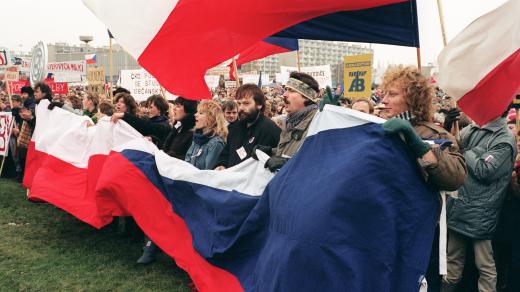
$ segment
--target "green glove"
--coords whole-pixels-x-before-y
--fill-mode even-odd
[[[321,112],[326,104],[337,105],[337,106],[341,104],[339,103],[340,95],[333,95],[330,87],[328,86],[327,85],[325,95],[324,95],[319,104],[319,109]]]
[[[386,134],[393,135],[401,134],[404,136],[405,142],[416,156],[418,158],[423,157],[427,152],[431,150],[431,146],[423,141],[415,132],[411,124],[406,120],[401,119],[397,118],[392,118],[386,122],[382,125],[384,130]]]

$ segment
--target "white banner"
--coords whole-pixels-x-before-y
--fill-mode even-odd
[[[0,112],[0,156],[5,156],[8,154],[9,142],[13,125],[14,119],[11,113],[12,112]]]
[[[301,67],[301,72],[306,73],[312,76],[319,84],[320,88],[324,88],[328,86],[332,87],[332,82],[331,65],[323,65],[321,66],[317,66]],[[277,76],[277,82],[281,82],[284,85],[287,81],[289,74],[294,71],[298,71],[296,67],[280,66],[281,72],[280,78],[282,78],[284,82],[279,81]],[[284,79],[286,75],[287,79]]]
[[[47,70],[48,68],[48,73],[52,73],[54,78],[55,82],[82,82],[82,76],[87,76],[87,71],[86,60],[80,61],[74,61],[64,62],[48,63]]]
[[[204,78],[208,87],[208,88],[213,89],[219,87],[220,76],[216,75],[205,75]]]
[[[242,84],[253,84],[258,85],[259,81],[260,75],[256,74],[245,74],[241,76],[242,78]]]
[[[261,84],[262,88],[264,86],[269,86],[269,85],[271,82],[269,78],[269,74],[265,73],[262,73],[261,76]]]
[[[142,69],[138,69],[136,70],[121,70],[120,78],[121,80],[121,87],[128,89],[136,101],[143,101],[152,95],[162,95],[161,87],[158,81],[150,74],[146,70]],[[176,96],[171,94],[165,90],[166,97],[168,100],[172,100],[176,99]]]

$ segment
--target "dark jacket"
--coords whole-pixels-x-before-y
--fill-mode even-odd
[[[464,155],[468,170],[468,176],[456,199],[449,197],[447,203],[447,221],[449,229],[474,239],[491,239],[496,228],[504,198],[511,179],[511,175],[516,154],[516,145],[515,138],[507,127],[505,118],[499,118],[480,128],[474,124],[463,129],[459,134],[460,140],[459,144]]]
[[[136,129],[140,133],[145,136],[150,136],[158,139],[159,148],[171,156],[179,159],[184,160],[187,151],[191,145],[193,134],[193,130],[195,123],[195,115],[189,114],[179,123],[177,127],[172,127],[167,123],[155,123],[149,120],[144,120],[125,112],[123,119],[126,122]]]
[[[244,121],[239,121],[229,126],[229,132],[226,145],[220,156],[216,166],[223,166],[227,168],[237,165],[251,156],[252,149],[256,145],[261,145],[270,146],[273,148],[277,146],[280,138],[281,129],[270,119],[261,115],[254,124],[248,127]],[[243,147],[246,155],[242,157],[240,157],[237,151]]]

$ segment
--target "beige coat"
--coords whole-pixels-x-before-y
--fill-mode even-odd
[[[293,157],[302,145],[306,137],[309,126],[317,111],[316,109],[309,112],[307,116],[295,127],[290,131],[284,130],[281,132],[280,139],[279,143],[277,147],[273,149],[273,154],[277,156],[282,156]]]

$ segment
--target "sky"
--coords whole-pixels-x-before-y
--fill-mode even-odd
[[[83,4],[81,0],[2,0],[2,20],[4,27],[0,40],[0,47],[5,47],[15,51],[28,51],[39,41],[46,43],[63,42],[80,45],[79,35],[91,35],[94,39],[90,44],[94,46],[101,46],[108,45],[108,38],[105,27]],[[441,0],[444,13],[446,32],[448,41],[454,37],[475,19],[505,2],[507,0]],[[437,7],[437,0],[417,0],[418,8],[419,29],[421,46],[421,60],[423,65],[434,63],[443,46],[439,17]],[[373,44],[375,64],[416,64],[417,56],[415,48]]]

